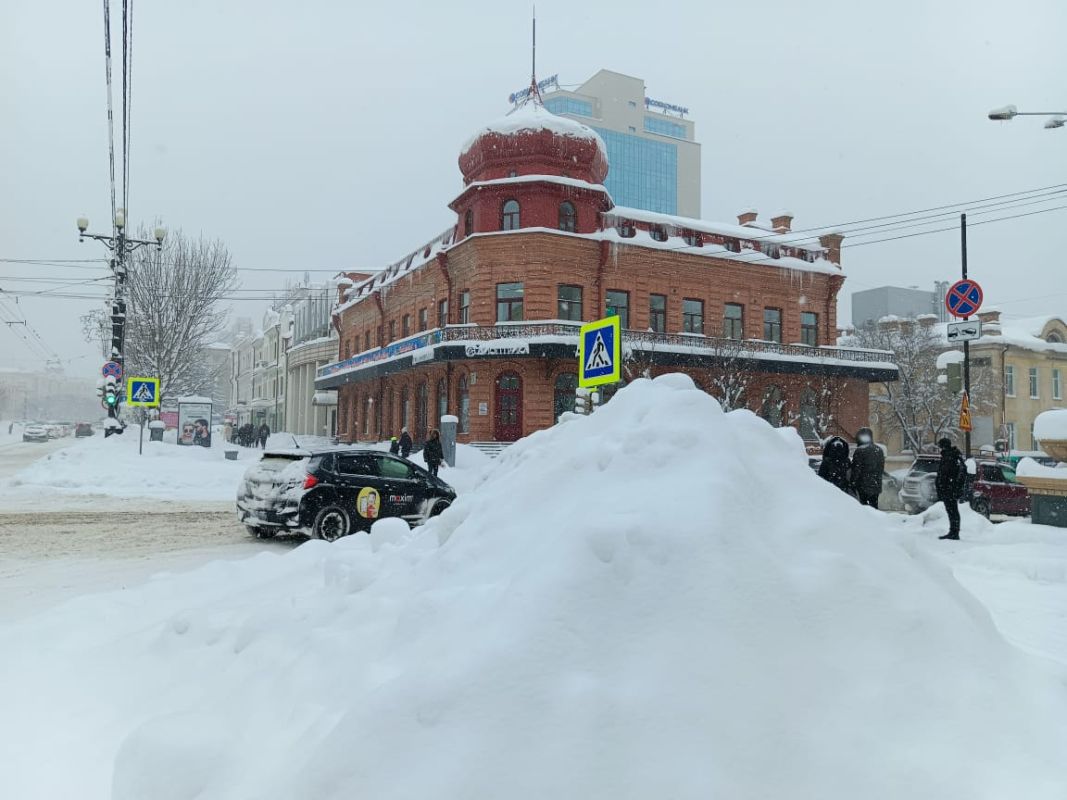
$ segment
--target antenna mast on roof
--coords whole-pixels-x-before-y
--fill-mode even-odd
[[[536,5],[532,8],[531,71],[531,81],[529,93],[529,100],[539,105],[543,105],[543,101],[541,96],[536,77]]]

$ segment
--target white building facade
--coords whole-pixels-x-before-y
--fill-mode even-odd
[[[294,434],[332,437],[336,435],[337,390],[315,390],[314,385],[317,369],[338,359],[338,336],[331,320],[331,312],[337,289],[327,285],[307,287],[304,296],[291,302],[292,318],[292,333],[291,342],[286,354],[286,368],[285,429]]]

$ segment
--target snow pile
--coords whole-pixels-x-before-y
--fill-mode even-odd
[[[223,450],[229,447],[216,435],[213,447],[179,446],[171,442],[151,442],[145,430],[142,455],[138,454],[138,426],[129,426],[123,434],[109,437],[95,436],[72,442],[71,446],[58,450],[35,462],[8,480],[3,488],[17,493],[51,491],[64,495],[100,495],[114,497],[149,498],[185,501],[233,501],[239,481],[250,460],[258,458],[262,453],[241,448],[238,461],[225,460]]]
[[[596,143],[606,160],[607,152],[605,143],[597,133],[586,125],[571,119],[553,114],[541,106],[534,103],[528,103],[504,116],[481,127],[464,142],[461,148],[461,155],[469,151],[479,138],[487,134],[497,134],[506,135],[547,130],[558,135],[590,140]]]
[[[864,508],[810,472],[797,434],[773,429],[746,410],[725,414],[684,375],[635,381],[591,417],[571,417],[512,446],[450,510],[414,532],[379,523],[371,535],[303,545],[286,555],[215,564],[117,595],[87,598],[0,633],[6,651],[0,662],[0,796],[101,798],[613,798],[802,797],[837,798],[1063,798],[1066,692],[1000,637],[984,610],[899,522]]]
[[[1020,477],[1041,478],[1049,478],[1060,480],[1067,481],[1067,464],[1060,464],[1056,467],[1050,467],[1039,463],[1031,458],[1027,457],[1020,460],[1016,469],[1016,475]]]
[[[1035,419],[1033,433],[1034,437],[1039,441],[1067,441],[1067,409],[1055,409],[1040,413]]]

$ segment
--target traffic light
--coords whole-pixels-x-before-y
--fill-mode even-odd
[[[946,364],[947,382],[947,388],[953,394],[957,394],[961,392],[963,388],[962,363],[958,362]]]
[[[106,379],[103,389],[103,406],[109,410],[117,409],[119,401],[119,391],[115,377],[108,376]]]
[[[587,389],[581,388],[577,388],[575,398],[575,413],[583,415],[589,414],[592,410],[592,405],[590,396],[591,392]]]

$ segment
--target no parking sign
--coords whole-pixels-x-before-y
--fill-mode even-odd
[[[949,288],[945,300],[946,307],[951,314],[956,317],[968,318],[976,313],[982,305],[984,295],[980,285],[974,280],[968,278],[958,281]]]

